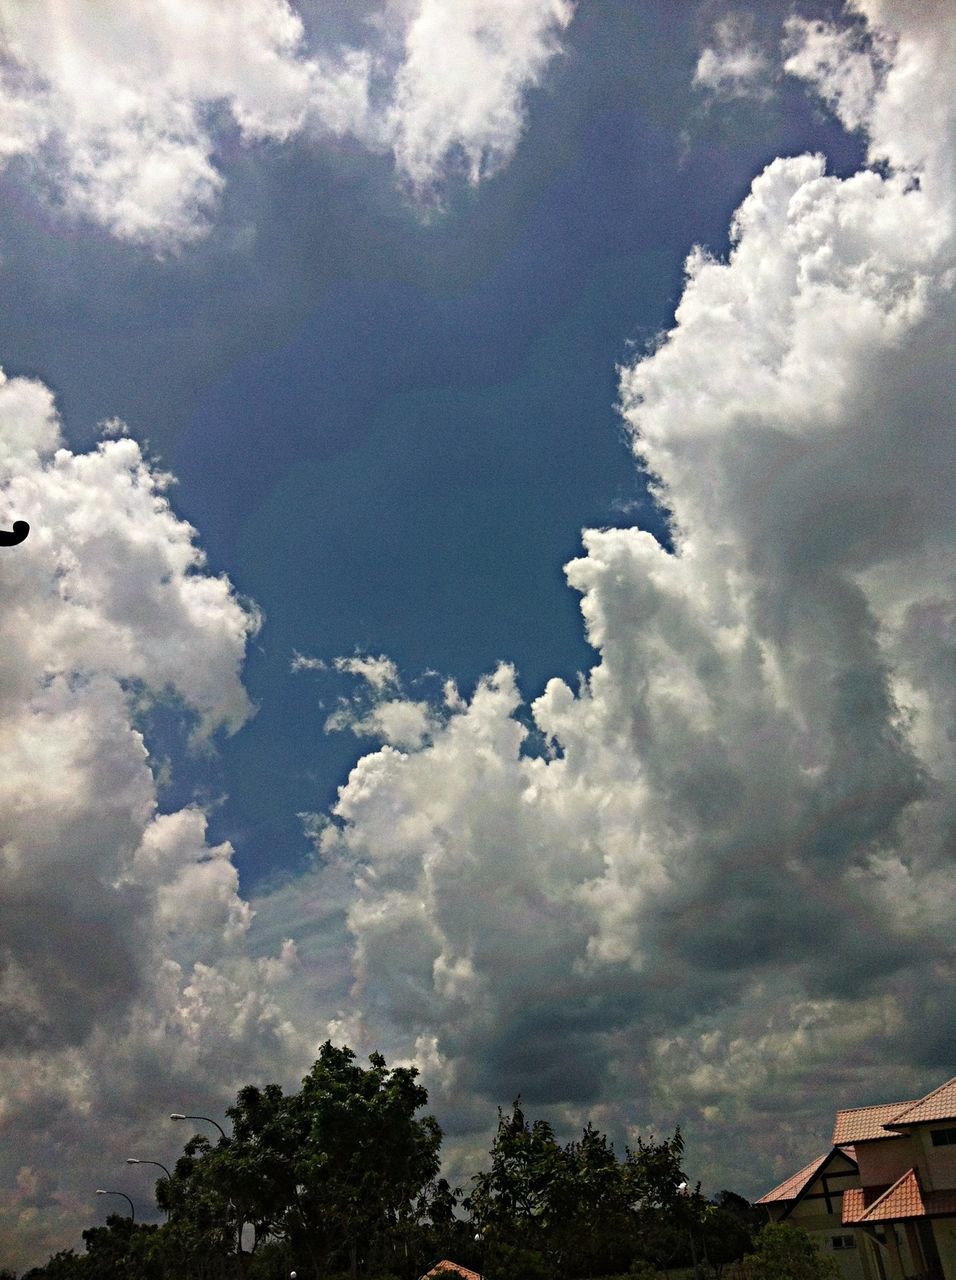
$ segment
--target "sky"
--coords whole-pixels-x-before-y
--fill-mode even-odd
[[[956,650],[953,395],[956,15],[946,0],[670,4],[648,0],[235,0],[157,0],[148,6],[0,0],[0,524],[29,520],[30,537],[0,555],[0,1265],[31,1266],[110,1212],[94,1188],[116,1185],[150,1218],[151,1182],[126,1157],[174,1161],[184,1139],[169,1111],[222,1115],[241,1085],[272,1080],[294,1088],[326,1038],[418,1067],[445,1133],[446,1172],[463,1183],[482,1165],[497,1111],[517,1097],[569,1138],[590,1118],[619,1144],[683,1126],[690,1179],[755,1197],[825,1149],[836,1107],[915,1097],[953,1074]]]

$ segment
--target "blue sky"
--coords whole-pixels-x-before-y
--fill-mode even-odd
[[[731,215],[757,172],[774,156],[822,150],[834,172],[859,164],[863,146],[793,82],[760,111],[747,99],[715,105],[691,80],[712,16],[705,10],[677,21],[668,6],[625,4],[575,15],[572,40],[528,99],[529,126],[508,169],[476,191],[450,181],[442,212],[426,215],[397,192],[392,165],[347,142],[335,150],[302,143],[264,153],[220,140],[228,187],[207,240],[172,259],[120,245],[90,226],[64,226],[43,212],[22,180],[4,215],[6,289],[18,302],[4,316],[0,340],[8,368],[39,374],[55,389],[70,443],[88,447],[100,421],[118,414],[176,476],[175,507],[198,529],[211,565],[259,604],[266,621],[244,671],[259,714],[200,771],[201,785],[227,797],[212,813],[215,837],[232,839],[245,884],[296,862],[308,849],[296,813],[327,808],[361,748],[352,735],[326,735],[320,701],[334,702],[343,680],[290,678],[292,654],[388,653],[412,681],[434,670],[469,689],[501,659],[515,663],[525,696],[535,697],[553,674],[572,679],[594,661],[561,568],[579,549],[582,527],[635,524],[667,536],[620,430],[616,366],[672,323],[687,252],[695,242],[725,252]],[[165,804],[182,802],[197,784],[196,761],[184,759]],[[788,6],[765,5],[760,27],[778,29]]]
[[[97,26],[78,4],[59,7],[54,55],[39,20],[0,3],[7,132],[0,134],[0,426],[4,519],[29,518],[31,539],[3,555],[8,670],[0,713],[26,764],[7,764],[9,956],[0,995],[8,1077],[32,1072],[36,1087],[8,1103],[19,1152],[0,1172],[0,1240],[19,1263],[74,1237],[89,1217],[85,1126],[113,1115],[109,1159],[132,1142],[166,1160],[177,1144],[156,1120],[165,1109],[221,1108],[248,1078],[297,1079],[325,1035],[420,1063],[447,1138],[449,1167],[467,1178],[495,1113],[518,1092],[569,1130],[590,1115],[618,1140],[682,1122],[704,1183],[757,1194],[816,1153],[833,1107],[919,1093],[945,1077],[951,873],[951,391],[944,371],[952,324],[951,27],[883,4],[580,3],[472,0],[455,13],[440,0],[355,5],[242,0],[228,41],[203,4],[190,42],[174,0],[139,20],[110,5]],[[912,1017],[944,1028],[914,1038]]]

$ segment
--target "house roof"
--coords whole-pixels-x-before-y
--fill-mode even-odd
[[[956,1119],[956,1076],[912,1104],[902,1104],[898,1114],[886,1126],[894,1129],[927,1122]]]
[[[764,1204],[783,1202],[796,1199],[814,1178],[833,1152],[828,1152],[813,1161],[753,1203]]]
[[[844,1225],[853,1225],[862,1223],[865,1212],[886,1188],[860,1188],[848,1188],[844,1191],[842,1199],[842,1221]]]
[[[918,1105],[920,1100],[907,1101],[846,1109],[837,1111],[832,1141],[835,1146],[845,1146],[852,1143],[880,1138],[884,1139],[903,1136],[885,1128],[886,1124],[908,1109]]]
[[[910,1168],[890,1187],[850,1188],[844,1192],[842,1206],[842,1220],[844,1225],[864,1225],[905,1220],[913,1218],[956,1214],[956,1191],[926,1192],[922,1189],[916,1169]]]
[[[429,1271],[425,1273],[421,1280],[429,1280],[429,1278],[448,1277],[459,1277],[463,1280],[482,1280],[480,1273],[465,1267],[450,1260],[444,1259],[434,1265]]]

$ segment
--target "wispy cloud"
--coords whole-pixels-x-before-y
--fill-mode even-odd
[[[718,98],[753,98],[764,100],[772,94],[773,64],[768,54],[753,37],[753,22],[744,14],[729,14],[715,24],[712,34],[712,42],[704,48],[698,60],[693,79],[694,86]]]

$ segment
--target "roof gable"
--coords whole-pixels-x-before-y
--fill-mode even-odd
[[[917,1171],[910,1167],[890,1188],[872,1187],[851,1189],[844,1192],[842,1219],[845,1226],[864,1226],[923,1217],[956,1216],[956,1190],[923,1191]]]
[[[755,1202],[755,1204],[790,1203],[787,1213],[801,1200],[815,1182],[834,1161],[844,1161],[855,1168],[856,1163],[851,1154],[844,1150],[833,1147],[830,1151],[811,1162]]]
[[[756,1204],[766,1204],[783,1202],[796,1199],[799,1195],[813,1180],[832,1153],[828,1152],[818,1157],[796,1173],[792,1175],[772,1190],[754,1202]]]
[[[443,1259],[437,1263],[421,1277],[421,1280],[459,1280],[482,1280],[481,1274],[447,1259]]]

